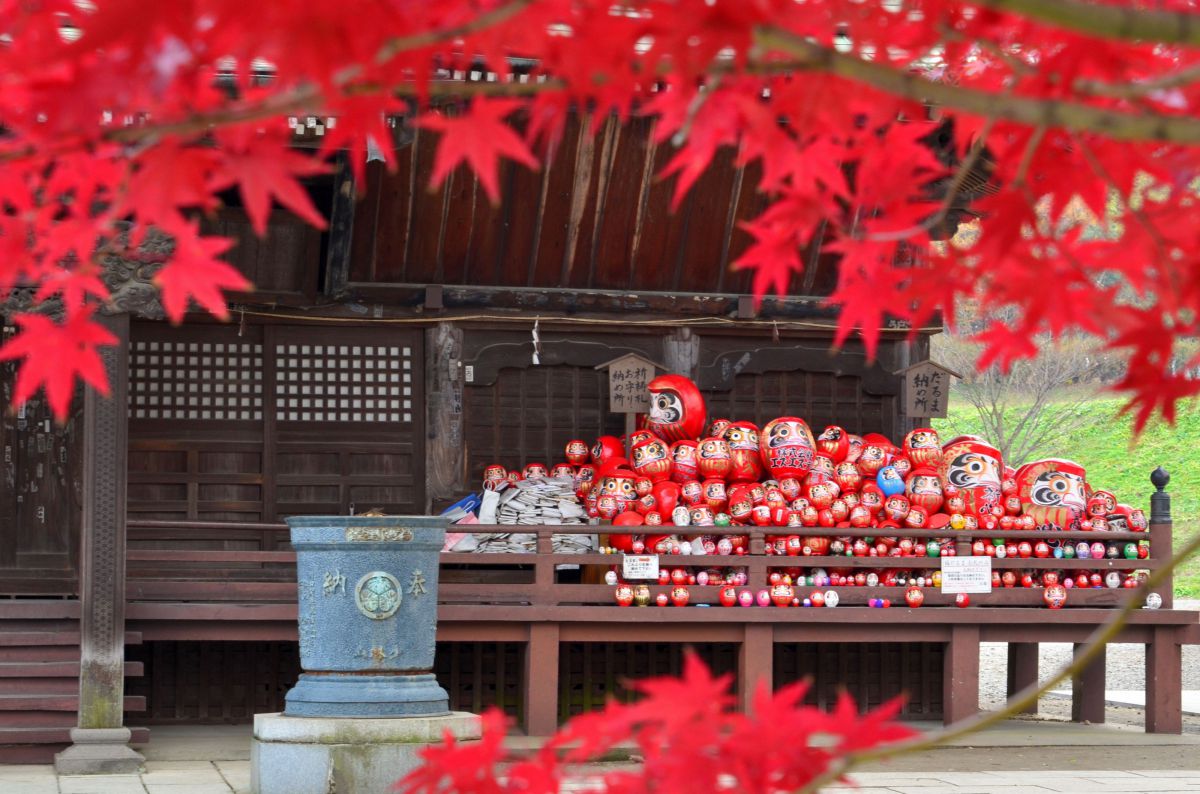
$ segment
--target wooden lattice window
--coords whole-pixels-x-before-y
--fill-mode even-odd
[[[413,349],[407,346],[364,345],[280,344],[275,349],[276,367],[275,394],[277,417],[280,421],[401,422],[413,422]]]
[[[253,342],[136,341],[131,344],[130,383],[131,412],[134,419],[261,421],[263,417],[263,357],[261,344]]]

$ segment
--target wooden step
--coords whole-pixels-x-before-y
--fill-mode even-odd
[[[80,642],[80,635],[77,629],[69,631],[0,631],[0,646],[54,646],[71,645],[78,646]]]
[[[0,696],[9,695],[23,695],[29,693],[35,693],[42,695],[78,694],[80,685],[78,677],[0,677]]]
[[[73,659],[41,661],[32,659],[25,660],[0,660],[0,679],[11,678],[78,678],[80,669],[78,658]],[[125,665],[125,677],[139,677],[143,675],[143,662],[127,661]]]
[[[70,743],[69,731],[75,724],[69,726],[53,727],[14,727],[0,726],[0,745],[40,744],[47,743]],[[149,728],[143,727],[131,727],[131,743],[142,744],[149,742]]]
[[[14,646],[8,647],[0,646],[0,663],[36,662],[41,661],[50,662],[73,661],[78,663],[80,656],[80,650],[78,646]]]
[[[77,626],[73,624],[70,629],[61,631],[45,630],[8,630],[0,630],[0,647],[33,646],[58,646],[71,645],[78,646],[80,642],[80,633]],[[125,634],[125,646],[142,644],[142,633],[128,630]]]
[[[77,693],[71,694],[49,693],[45,694],[6,694],[0,695],[0,711],[77,711],[79,698]],[[143,696],[124,696],[124,711],[144,711],[147,699]]]
[[[11,764],[53,764],[55,754],[69,746],[68,728],[57,729],[35,728],[27,735],[15,734],[10,737],[6,733],[12,729],[0,728],[0,765]],[[131,728],[132,735],[131,744],[146,744],[149,740],[149,730],[145,728]]]
[[[0,620],[35,619],[62,619],[77,620],[80,615],[80,604],[78,600],[50,599],[22,599],[18,600],[0,600]]]

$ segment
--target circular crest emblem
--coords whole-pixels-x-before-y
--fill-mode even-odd
[[[355,589],[356,602],[360,613],[373,620],[381,620],[391,617],[401,605],[402,597],[401,586],[397,579],[387,572],[373,571],[364,575],[358,582]]]

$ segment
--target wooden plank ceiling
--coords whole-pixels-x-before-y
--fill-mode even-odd
[[[396,171],[389,173],[378,163],[371,163],[365,193],[355,209],[350,281],[359,284],[429,284],[747,294],[750,290],[750,274],[729,268],[752,241],[739,224],[760,215],[768,200],[756,190],[758,167],[737,168],[733,150],[722,150],[675,211],[670,210],[675,180],[656,177],[676,151],[669,143],[655,144],[652,119],[636,118],[623,125],[611,118],[590,137],[585,119],[571,118],[561,144],[537,172],[505,161],[500,169],[501,202],[494,207],[466,167],[457,168],[439,190],[428,190],[436,146],[436,135],[420,129],[397,153]],[[806,274],[796,276],[788,291],[793,295],[828,295],[837,273],[831,256],[810,257]]]

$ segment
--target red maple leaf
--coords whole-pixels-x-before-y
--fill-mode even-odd
[[[12,319],[21,329],[19,334],[0,347],[0,361],[23,359],[17,377],[13,398],[14,404],[20,405],[32,397],[39,388],[44,388],[48,402],[57,421],[66,420],[77,376],[107,397],[110,385],[96,347],[103,345],[115,345],[118,340],[112,333],[91,319],[92,308],[84,307],[70,314],[66,322],[59,324],[48,316],[27,313],[14,315]]]
[[[189,300],[194,300],[218,318],[227,319],[228,311],[222,290],[245,291],[252,289],[250,282],[232,266],[216,257],[231,247],[234,241],[228,238],[198,236],[196,225],[187,227],[191,234],[182,234],[177,239],[175,252],[171,260],[155,275],[155,282],[161,287],[163,307],[169,319],[175,323],[181,322],[188,308]]]
[[[472,168],[493,205],[499,202],[498,171],[498,159],[502,155],[534,169],[538,168],[538,163],[523,140],[503,119],[525,104],[511,99],[496,100],[479,97],[472,102],[468,111],[455,117],[435,113],[421,116],[415,124],[420,127],[441,132],[430,186],[436,189],[459,164],[465,162]]]
[[[279,135],[266,135],[251,127],[243,126],[221,131],[217,137],[220,144],[218,167],[210,182],[209,189],[218,191],[237,185],[245,207],[256,234],[263,236],[273,199],[315,227],[322,229],[327,225],[298,178],[325,173],[329,170],[325,164],[311,157],[291,151]]]

